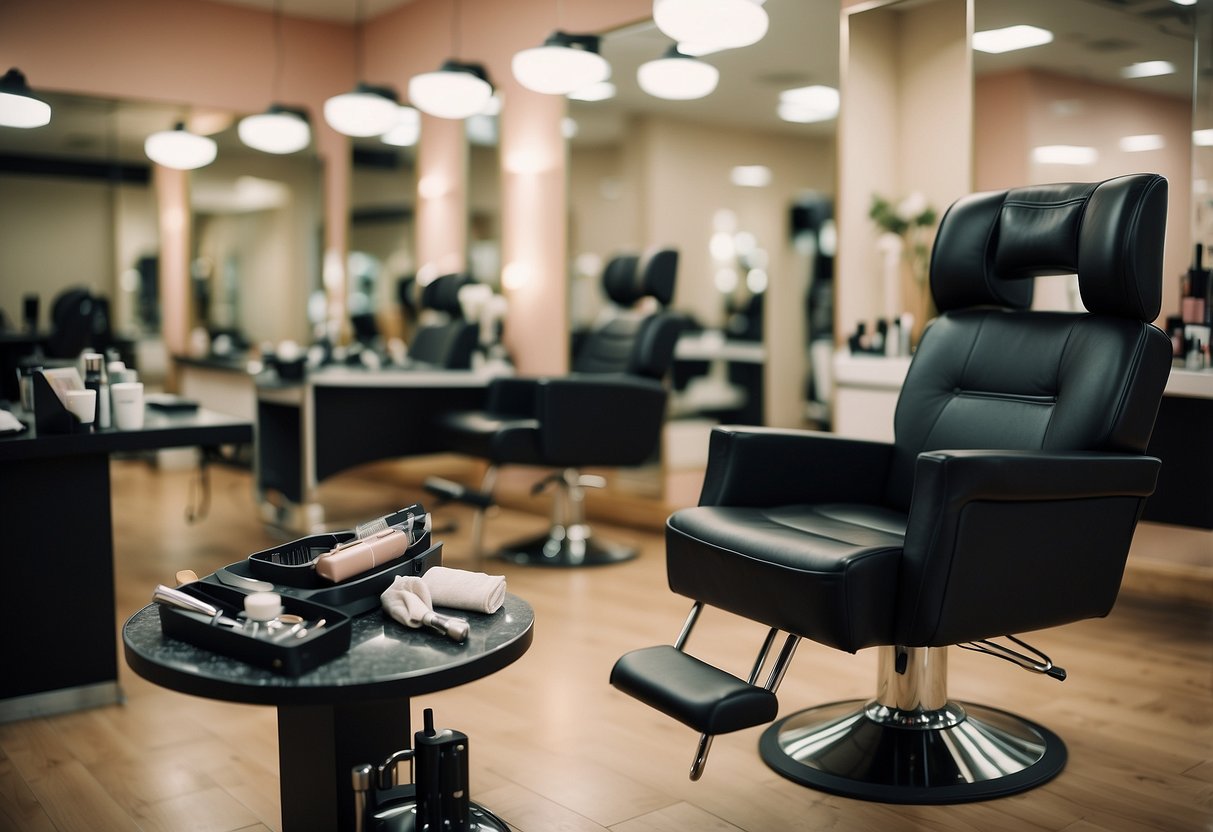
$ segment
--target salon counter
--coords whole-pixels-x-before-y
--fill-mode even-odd
[[[448,450],[429,430],[436,413],[483,408],[487,386],[495,373],[415,369],[367,370],[337,367],[312,372],[301,382],[279,382],[271,373],[257,379],[257,413],[256,488],[264,520],[301,534],[324,527],[323,509],[315,500],[316,487],[325,479],[359,464],[396,457],[437,453]]]
[[[252,442],[254,428],[249,422],[210,412],[163,414],[148,410],[144,428],[136,431],[104,430],[89,434],[39,435],[33,426],[22,433],[0,437],[0,536],[6,548],[4,610],[9,624],[0,635],[0,653],[6,669],[0,676],[0,722],[121,702],[117,678],[117,647],[114,637],[115,605],[109,463],[110,453],[190,446],[204,447]]]
[[[1147,503],[1142,520],[1213,530],[1213,370],[1193,371],[1176,366],[1171,371],[1159,411],[1148,452],[1164,461],[1155,493]],[[899,393],[910,363],[909,357],[854,356],[844,351],[835,354],[835,431],[844,436],[890,442],[893,436],[893,417]]]

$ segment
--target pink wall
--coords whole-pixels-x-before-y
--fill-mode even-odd
[[[1096,181],[1128,173],[1150,172],[1164,175],[1170,184],[1165,255],[1162,317],[1179,312],[1179,275],[1187,270],[1192,247],[1191,168],[1191,104],[1188,99],[1153,94],[1035,70],[1017,70],[978,76],[975,83],[975,190],[990,190],[1026,184],[1066,181]],[[1044,145],[1075,145],[1095,148],[1098,160],[1092,165],[1043,165],[1031,160],[1032,148]],[[1164,148],[1143,152],[1126,152],[1118,146],[1122,136],[1156,134],[1164,137]]]

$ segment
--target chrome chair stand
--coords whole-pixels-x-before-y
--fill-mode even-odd
[[[947,648],[911,648],[884,646],[878,648],[879,673],[876,698],[870,701],[856,700],[813,707],[779,720],[764,732],[759,743],[760,755],[769,766],[788,779],[816,789],[853,798],[904,804],[942,804],[983,800],[1024,791],[1048,781],[1063,769],[1068,755],[1063,741],[1050,730],[1002,710],[951,701],[947,695]],[[1028,669],[1065,678],[1045,657],[1048,669],[1015,662]],[[969,648],[998,654],[985,646]]]

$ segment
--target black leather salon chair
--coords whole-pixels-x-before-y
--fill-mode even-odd
[[[109,305],[106,297],[94,295],[88,288],[74,287],[65,290],[56,296],[51,307],[51,328],[46,347],[47,356],[53,358],[75,358],[87,348],[101,352],[111,345],[113,337],[109,315]]]
[[[450,450],[486,459],[490,464],[481,486],[481,495],[491,495],[500,465],[519,464],[560,469],[540,486],[556,486],[552,526],[537,539],[506,546],[499,556],[521,563],[561,566],[593,565],[616,562],[635,557],[634,549],[594,539],[584,516],[584,487],[604,485],[600,478],[583,475],[580,468],[634,466],[647,462],[658,447],[665,414],[666,392],[663,380],[671,364],[683,317],[665,310],[674,293],[678,252],[666,249],[652,251],[642,262],[631,254],[611,259],[602,277],[605,293],[620,309],[583,338],[568,376],[544,378],[498,378],[489,386],[486,412],[458,412],[440,419],[440,429]],[[483,502],[472,535],[479,556],[483,523]],[[641,300],[655,298],[657,310],[642,310]]]
[[[464,319],[458,291],[475,280],[468,274],[447,274],[434,279],[420,291],[420,307],[439,313],[443,320],[424,324],[416,330],[410,343],[408,354],[410,363],[442,369],[470,369],[479,338],[477,323]]]
[[[776,689],[800,637],[847,652],[876,647],[879,665],[876,695],[870,700],[824,705],[787,716],[764,731],[759,752],[768,765],[794,781],[831,793],[893,803],[946,803],[985,799],[1029,789],[1050,779],[1065,766],[1066,747],[1052,731],[1002,710],[952,701],[946,691],[947,647],[963,646],[1063,680],[1066,673],[1021,640],[1009,636],[1107,614],[1115,603],[1136,521],[1154,487],[1160,461],[1144,455],[1171,362],[1168,338],[1150,323],[1159,314],[1167,184],[1159,175],[1131,175],[1093,184],[1044,185],[970,196],[955,203],[940,223],[929,278],[939,316],[927,329],[910,367],[896,408],[894,441],[888,444],[792,430],[720,428],[714,431],[700,505],[675,512],[667,521],[667,570],[670,589],[695,601],[677,644],[640,649],[621,657],[611,673],[611,684],[701,732],[691,778],[698,779],[713,735],[770,722],[777,713]],[[717,606],[772,628],[747,682],[686,653],[689,634],[703,605]],[[1085,313],[1029,311],[1034,276],[1077,272]],[[781,630],[789,634],[762,685],[766,655]]]

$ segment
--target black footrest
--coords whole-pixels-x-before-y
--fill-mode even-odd
[[[446,501],[454,501],[474,506],[480,508],[487,508],[493,505],[493,499],[491,494],[473,490],[455,482],[437,477],[428,477],[423,483],[424,490]]]
[[[778,704],[775,694],[763,688],[751,685],[732,675],[670,646],[663,645],[633,651],[620,658],[612,669],[610,681],[613,686],[704,734],[722,734],[770,722],[777,716]]]

